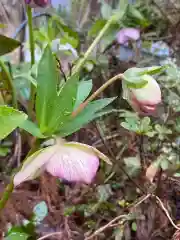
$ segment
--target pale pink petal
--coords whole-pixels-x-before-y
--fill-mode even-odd
[[[56,152],[57,146],[52,146],[45,149],[41,149],[40,151],[36,152],[27,159],[26,160],[23,165],[20,171],[16,174],[15,175],[13,181],[15,187],[22,183],[23,182],[34,179],[40,175],[45,169],[45,166],[48,161],[52,159]]]
[[[144,75],[145,79],[149,82],[142,88],[136,89],[131,89],[132,92],[134,96],[140,104],[150,106],[150,107],[159,104],[161,101],[161,90],[159,85],[154,78],[148,75]]]
[[[71,182],[80,182],[87,183],[87,184],[91,183],[95,176],[99,166],[99,161],[98,157],[94,154],[86,152],[74,147],[70,147],[62,146],[56,153],[52,159],[48,162],[46,166],[46,170],[52,175],[68,181]]]
[[[140,37],[140,30],[135,28],[124,28],[120,30],[117,35],[117,42],[120,44],[127,45],[128,41],[131,40],[137,41]]]

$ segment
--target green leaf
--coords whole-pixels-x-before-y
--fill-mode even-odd
[[[110,5],[104,1],[103,0],[101,7],[101,14],[104,20],[105,19],[107,20],[111,17],[112,13],[112,9]]]
[[[0,106],[0,124],[1,128],[0,133],[0,139],[2,139],[9,135],[12,131],[25,121],[27,117],[27,115],[22,112],[19,111],[11,107],[5,106]]]
[[[64,137],[69,135],[77,131],[83,126],[98,117],[95,115],[101,110],[112,102],[115,98],[106,98],[104,99],[100,99],[92,102],[78,115],[74,118],[73,118],[65,125],[63,127],[58,133],[61,137]]]
[[[41,138],[45,138],[45,137],[41,132],[37,125],[34,123],[27,119],[23,122],[21,122],[23,123],[18,126],[31,134],[36,137]]]
[[[45,49],[41,59],[38,66],[37,81],[37,86],[36,107],[36,114],[39,125],[42,133],[46,132],[48,127],[48,124],[53,115],[54,107],[57,96],[57,91],[56,91],[58,75],[57,76],[56,65],[55,60],[52,54],[51,49],[47,46]]]
[[[93,86],[92,81],[93,80],[84,81],[83,79],[81,82],[80,80],[78,87],[76,100],[74,108],[75,109],[87,98],[91,91]]]
[[[27,240],[29,238],[29,234],[26,233],[24,228],[22,227],[14,226],[16,227],[12,227],[8,233],[6,238],[5,236],[5,240]]]
[[[89,31],[88,33],[88,37],[96,36],[99,31],[104,27],[107,21],[103,19],[98,19],[92,26]]]
[[[150,22],[143,16],[139,10],[135,8],[136,7],[131,4],[129,4],[128,7],[127,12],[127,16],[131,19],[135,21],[136,21],[136,23],[144,27],[146,27],[150,25]]]
[[[19,47],[22,44],[18,41],[13,39],[0,34],[0,56],[4,55],[11,52],[15,49]]]
[[[167,67],[168,66],[153,66],[151,67],[139,68],[141,76],[142,75],[147,74],[152,75],[163,72]]]
[[[75,102],[76,102],[77,90],[79,77],[76,75],[72,75],[74,76],[71,76],[61,89],[61,90],[54,103],[54,111],[52,112],[51,119],[49,119],[48,128],[47,134],[48,133],[53,133],[60,129],[68,120],[71,116],[73,111]]]

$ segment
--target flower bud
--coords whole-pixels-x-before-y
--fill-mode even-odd
[[[43,8],[49,5],[50,4],[50,0],[25,0],[25,4],[28,4],[31,8],[42,7]]]
[[[153,114],[156,110],[157,105],[161,102],[161,91],[159,86],[155,79],[149,75],[144,75],[145,79],[147,82],[147,84],[142,88],[134,89],[136,88],[130,88],[128,89],[129,93],[129,102],[132,107],[135,111],[140,113],[142,114],[149,115]]]
[[[126,46],[128,45],[128,41],[130,40],[134,40],[135,41],[139,40],[140,36],[140,30],[135,28],[124,28],[120,30],[117,34],[117,41],[118,43]]]

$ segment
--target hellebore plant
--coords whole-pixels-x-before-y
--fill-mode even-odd
[[[75,142],[66,142],[63,138],[70,135],[78,130],[91,121],[110,112],[111,111],[103,111],[116,97],[96,100],[94,99],[111,84],[118,80],[122,81],[124,94],[124,98],[131,104],[135,111],[151,114],[155,109],[157,104],[161,101],[161,94],[159,86],[155,80],[151,75],[162,71],[163,67],[139,68],[133,68],[128,70],[123,74],[119,74],[108,80],[96,91],[90,95],[92,88],[92,81],[88,80],[80,79],[80,72],[83,66],[100,40],[112,24],[121,19],[125,13],[126,7],[120,15],[115,14],[108,20],[81,59],[78,60],[72,71],[71,75],[66,76],[67,81],[63,81],[60,76],[55,57],[49,44],[43,49],[43,54],[37,66],[37,72],[31,81],[31,91],[27,109],[28,114],[22,112],[17,109],[18,105],[17,97],[11,76],[4,62],[0,61],[1,69],[6,76],[9,88],[9,92],[12,92],[13,101],[13,108],[5,105],[0,105],[0,125],[4,127],[0,131],[0,140],[9,135],[12,131],[19,127],[35,137],[35,142],[19,170],[13,177],[11,182],[7,187],[0,201],[0,210],[4,207],[13,189],[23,182],[39,177],[42,172],[46,171],[57,178],[64,179],[71,182],[80,182],[90,184],[93,180],[99,168],[99,160],[103,159],[106,163],[111,164],[110,160],[102,153],[95,148],[87,145]],[[37,1],[26,1],[29,30],[31,57],[31,69],[35,65],[35,46],[33,33],[32,16],[31,8],[34,4],[44,7],[50,2],[44,1]],[[40,149],[40,140],[51,139],[56,139],[55,145]],[[12,49],[20,45],[15,40],[10,39],[14,46]]]

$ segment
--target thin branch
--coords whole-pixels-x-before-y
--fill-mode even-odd
[[[115,222],[117,222],[119,220],[124,218],[124,222],[125,220],[129,220],[128,219],[131,215],[131,213],[124,215],[120,215],[115,218],[108,223],[97,230],[91,235],[90,236],[85,238],[85,240],[89,240],[93,238],[98,235],[106,229],[113,226]],[[132,207],[135,208],[137,207],[151,196],[151,194],[146,195],[144,198],[143,198],[136,204]]]
[[[37,239],[38,240],[42,240],[46,239],[50,237],[56,236],[56,235],[60,237],[62,234],[62,232],[53,232],[55,233],[51,233]]]
[[[109,227],[111,227],[111,225],[115,223],[117,221],[124,218],[127,219],[128,215],[128,214],[124,215],[120,215],[115,218],[112,220],[107,224],[97,230],[91,235],[90,236],[85,238],[85,240],[89,240],[100,234],[102,232]]]
[[[103,131],[98,123],[97,124],[97,121],[95,125],[100,137],[102,140],[102,141],[113,161],[114,162],[116,162],[116,157],[114,153],[107,143],[104,137],[104,135]],[[123,167],[124,166],[118,165],[120,169],[128,178],[142,193],[146,194],[145,190],[132,179]]]
[[[171,224],[175,229],[180,230],[180,226],[179,228],[173,221],[168,211],[165,207],[163,203],[159,197],[154,195],[153,195],[156,199],[159,205],[164,212],[165,214],[169,220]]]

